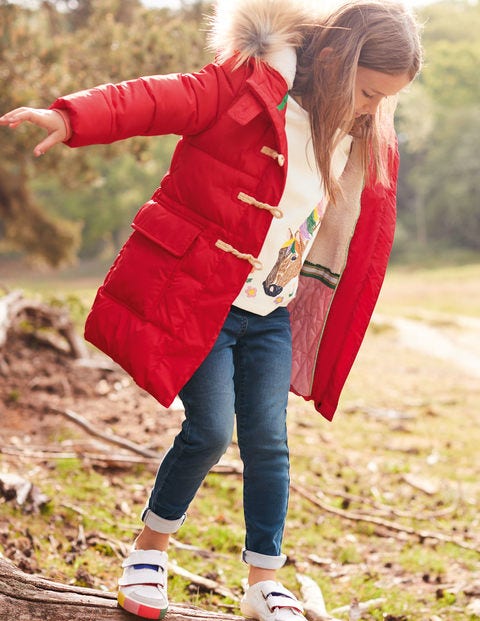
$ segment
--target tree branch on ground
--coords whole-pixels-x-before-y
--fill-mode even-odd
[[[227,597],[235,601],[239,599],[235,593],[222,585],[217,581],[195,574],[183,568],[177,564],[169,561],[168,567],[169,571],[174,574],[189,580],[193,584],[205,591],[214,592],[223,597]]]
[[[434,539],[441,542],[453,544],[464,549],[480,552],[480,547],[475,544],[471,544],[465,541],[438,532],[423,530],[417,530],[411,527],[402,525],[397,522],[387,520],[374,516],[365,515],[333,507],[299,486],[291,484],[291,489],[316,506],[325,511],[351,521],[370,523],[389,530],[417,537],[421,541],[428,539]]]
[[[91,435],[99,438],[105,441],[125,448],[144,457],[160,460],[163,456],[162,454],[142,447],[136,443],[132,442],[114,434],[100,431],[91,425],[88,420],[79,414],[68,409],[61,409],[50,407],[49,411],[53,413],[62,415],[79,426]]]
[[[401,511],[393,506],[373,501],[361,496],[337,490],[328,489],[327,491],[317,492],[318,496],[333,496],[341,498],[349,502],[358,502],[373,508],[377,515],[392,516],[403,518],[414,519],[424,521],[428,521],[449,515],[458,510],[459,506],[459,498],[451,505],[436,511],[426,511],[421,513],[409,511]],[[362,512],[370,509],[362,508]]]

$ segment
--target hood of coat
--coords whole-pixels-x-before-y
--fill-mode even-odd
[[[301,41],[300,26],[312,20],[308,16],[306,6],[298,0],[217,0],[209,37],[210,47],[215,51],[218,62],[222,63],[236,54],[240,65],[253,58],[264,61],[277,70],[285,79],[290,89],[293,85],[296,69],[296,56],[295,49]]]

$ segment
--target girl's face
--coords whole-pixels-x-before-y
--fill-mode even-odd
[[[354,99],[355,117],[357,118],[363,115],[374,115],[379,105],[383,98],[393,96],[397,94],[410,83],[411,79],[407,74],[391,75],[360,66],[358,66],[357,71],[354,94]]]

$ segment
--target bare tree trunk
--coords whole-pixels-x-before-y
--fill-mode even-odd
[[[61,584],[37,576],[23,573],[11,563],[0,557],[0,621],[131,621],[134,617],[117,606],[115,593],[113,593]],[[185,605],[170,605],[167,621],[239,621],[241,617],[229,614],[214,613]]]

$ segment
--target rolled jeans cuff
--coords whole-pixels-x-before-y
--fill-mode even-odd
[[[153,531],[164,534],[170,534],[176,532],[184,522],[186,518],[186,513],[181,518],[174,520],[168,520],[157,515],[147,507],[143,512],[141,518],[145,525],[149,527]]]
[[[243,549],[242,552],[242,560],[246,563],[255,567],[271,570],[276,570],[282,568],[287,559],[286,555],[282,554],[278,556],[271,556],[258,553]]]

